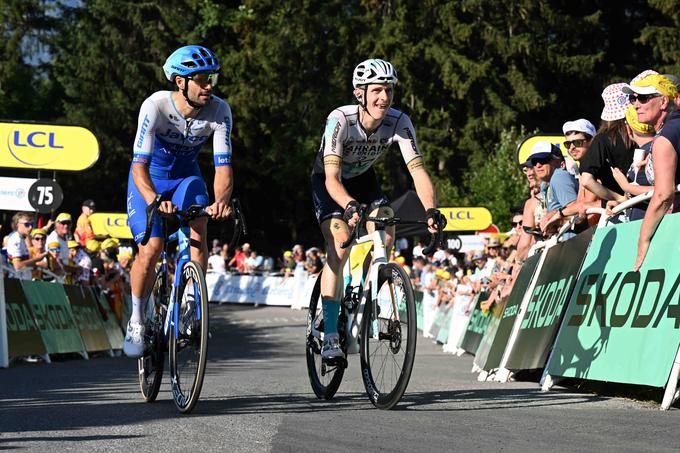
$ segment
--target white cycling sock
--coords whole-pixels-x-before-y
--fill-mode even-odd
[[[142,323],[144,320],[144,316],[143,311],[145,306],[148,299],[148,296],[144,298],[140,298],[133,295],[131,296],[132,302],[132,309],[131,313],[130,322],[135,323]]]

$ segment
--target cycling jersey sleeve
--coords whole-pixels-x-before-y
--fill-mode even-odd
[[[133,163],[148,165],[150,163],[152,154],[155,134],[155,128],[159,113],[157,106],[150,98],[147,98],[142,105],[138,119],[138,126],[133,147]]]
[[[417,157],[421,157],[422,155],[417,145],[415,130],[409,117],[404,113],[399,119],[395,130],[394,139],[398,144],[404,160],[406,164]]]
[[[214,163],[215,167],[231,165],[232,151],[231,139],[230,138],[232,127],[232,114],[228,103],[222,102],[216,116],[217,120],[214,124],[213,149]]]
[[[348,132],[347,129],[347,121],[345,115],[339,110],[334,110],[327,118],[324,134],[323,143],[324,141],[323,157],[331,156],[334,155],[342,158],[343,154],[343,145],[344,139]]]

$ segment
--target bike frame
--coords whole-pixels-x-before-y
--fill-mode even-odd
[[[180,281],[182,270],[185,264],[190,261],[190,227],[182,222],[180,228],[166,238],[160,257],[161,265],[157,273],[161,275],[162,283],[162,296],[165,301],[168,291],[167,268],[168,270],[167,251],[170,243],[178,241],[178,251],[173,283],[170,289],[170,298],[164,324],[164,342],[166,346],[169,339],[169,329],[171,325],[174,329],[174,333],[176,337],[179,335],[178,327],[179,299],[179,287],[176,283]],[[197,311],[197,319],[201,320],[200,304],[194,304]],[[166,219],[162,219],[164,236],[167,226]],[[198,291],[194,280],[194,295]]]
[[[367,297],[368,288],[372,288],[371,298],[370,302],[374,313],[378,303],[378,277],[380,269],[388,262],[385,245],[386,241],[386,230],[377,228],[372,232],[357,238],[354,242],[352,246],[368,243],[373,243],[369,253],[372,253],[372,258],[369,265],[368,274],[364,268],[364,263],[359,263],[362,267],[361,276],[359,283],[352,281],[350,258],[346,262],[343,273],[345,278],[345,288],[363,285],[363,292],[361,296],[359,305],[354,315],[347,310],[346,331],[346,342],[348,351],[358,352],[358,337],[362,323]],[[368,277],[369,286],[364,285],[367,277]],[[394,296],[391,292],[392,300],[394,304]],[[395,313],[397,313],[395,305]]]

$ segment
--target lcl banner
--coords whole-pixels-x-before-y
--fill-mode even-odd
[[[447,224],[444,231],[479,231],[488,228],[492,223],[492,216],[488,209],[481,207],[443,207],[438,209],[447,218]]]
[[[518,334],[505,367],[512,370],[544,368],[546,362],[568,301],[576,283],[577,278],[593,235],[593,230],[589,229],[574,237],[549,249],[533,289],[526,312],[523,315]]]
[[[93,231],[95,235],[107,236],[120,239],[132,239],[133,237],[129,226],[127,213],[94,213],[89,218]]]
[[[547,368],[549,375],[662,387],[666,384],[680,341],[680,246],[677,233],[680,228],[680,214],[665,215],[655,234],[643,265],[638,272],[633,271],[641,222],[631,222],[598,229],[595,234],[572,295]]]
[[[84,170],[91,167],[99,159],[99,144],[93,133],[84,127],[26,123],[0,123],[0,167],[13,168],[78,171]]]

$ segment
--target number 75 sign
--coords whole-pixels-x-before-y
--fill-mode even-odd
[[[48,213],[58,209],[63,201],[63,191],[57,182],[53,180],[44,178],[38,180],[33,183],[28,192],[28,201],[33,208],[40,213]]]

